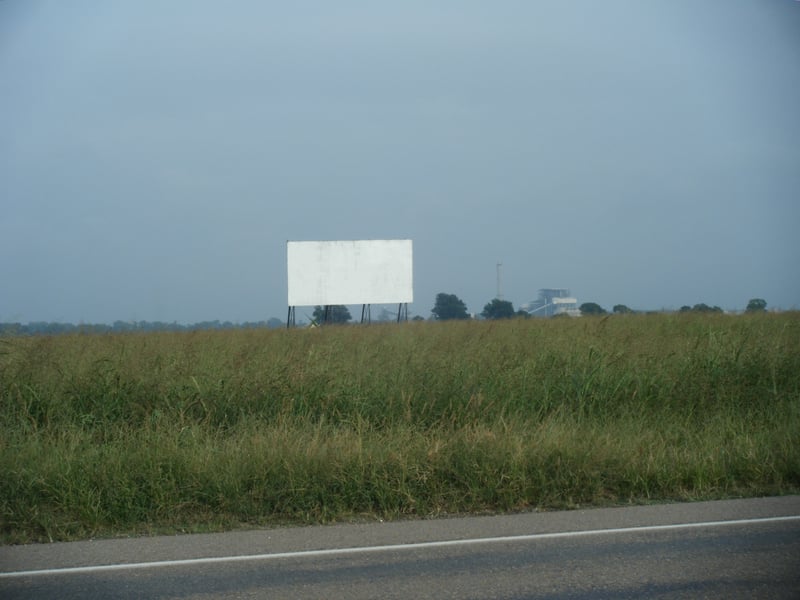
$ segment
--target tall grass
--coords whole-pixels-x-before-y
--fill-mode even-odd
[[[800,314],[774,315],[662,315],[494,322],[423,323],[289,330],[0,338],[0,533],[5,542],[74,538],[130,532],[215,530],[247,524],[312,523],[355,518],[388,518],[675,499],[800,492]]]

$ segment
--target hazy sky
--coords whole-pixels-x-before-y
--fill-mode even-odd
[[[415,295],[409,313],[428,317],[437,292],[455,293],[476,313],[497,294],[497,262],[502,262],[502,295],[517,307],[547,287],[569,287],[578,300],[656,310],[703,303],[741,310],[752,297],[764,297],[772,307],[800,307],[800,2],[785,0],[422,1],[166,2],[0,0],[0,321],[249,321],[286,316],[286,240],[413,239]]]

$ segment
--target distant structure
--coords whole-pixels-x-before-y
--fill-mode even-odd
[[[577,299],[571,296],[569,289],[557,288],[559,289],[539,289],[539,299],[521,305],[521,309],[533,316],[550,317],[560,315],[566,315],[576,317],[581,316]]]
[[[502,301],[501,280],[501,273],[502,263],[499,261],[496,265],[497,271],[497,293],[496,298]]]

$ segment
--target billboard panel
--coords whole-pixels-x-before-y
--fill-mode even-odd
[[[288,306],[408,303],[413,302],[412,265],[412,240],[356,240],[352,241],[287,241]]]

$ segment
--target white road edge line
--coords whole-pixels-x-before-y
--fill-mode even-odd
[[[108,571],[143,569],[176,566],[183,566],[250,561],[260,561],[290,558],[324,557],[329,556],[436,548],[454,546],[517,542],[573,537],[686,529],[758,524],[800,520],[800,515],[774,517],[644,526],[518,535],[483,538],[460,539],[375,546],[340,548],[272,553],[199,558],[132,563],[127,563],[6,572],[0,572],[0,579],[57,575],[94,573]]]

